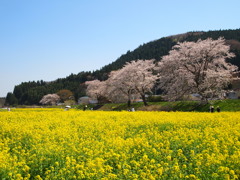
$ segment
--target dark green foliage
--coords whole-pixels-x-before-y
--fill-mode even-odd
[[[29,105],[34,104],[38,104],[41,99],[43,95],[55,93],[63,89],[67,89],[73,92],[76,100],[80,97],[85,95],[85,91],[86,87],[83,82],[97,79],[102,80],[106,80],[110,71],[116,70],[123,67],[125,63],[133,60],[144,59],[154,59],[157,61],[161,60],[161,57],[168,54],[174,44],[175,45],[179,40],[180,42],[187,41],[197,41],[198,39],[202,39],[211,38],[216,39],[220,37],[224,37],[227,41],[225,42],[231,46],[231,51],[235,53],[236,57],[227,61],[231,63],[236,65],[240,68],[240,29],[235,30],[225,30],[202,32],[191,32],[187,33],[163,38],[141,45],[133,51],[129,51],[125,54],[119,57],[117,60],[110,64],[103,67],[99,70],[92,72],[81,72],[77,74],[72,74],[65,78],[60,78],[55,81],[51,82],[38,81],[36,82],[24,82],[19,85],[15,86],[13,93],[17,99],[18,103],[22,105],[23,104]]]
[[[16,96],[19,105],[23,105],[23,104],[27,105],[31,105],[35,104],[37,105],[44,95],[49,94],[57,93],[59,91],[63,89],[67,89],[73,92],[76,100],[80,97],[85,95],[85,91],[86,87],[83,83],[88,80],[93,80],[91,73],[92,72],[82,72],[76,75],[72,74],[69,76],[65,78],[57,79],[56,81],[50,82],[39,81],[37,82],[26,82],[22,83],[19,85],[15,86],[13,94]]]
[[[14,94],[9,92],[6,97],[5,104],[6,105],[17,105],[18,103],[18,101]]]
[[[156,96],[149,96],[148,99],[149,102],[159,102],[164,101],[163,97],[159,95],[154,95]]]
[[[6,101],[6,98],[4,98],[0,97],[0,108],[4,106]]]

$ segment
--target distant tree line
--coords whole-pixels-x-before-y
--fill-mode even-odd
[[[175,45],[179,42],[190,41],[196,42],[199,38],[203,40],[211,37],[214,41],[220,37],[224,37],[227,44],[231,46],[231,51],[236,55],[234,58],[227,60],[229,62],[239,67],[240,67],[240,29],[235,30],[225,30],[202,32],[192,32],[166,37],[141,45],[133,51],[129,51],[125,54],[119,57],[117,60],[110,64],[105,66],[98,70],[91,72],[81,72],[77,74],[71,74],[65,78],[60,78],[52,82],[38,81],[24,82],[20,84],[15,86],[13,93],[8,93],[6,97],[6,105],[29,105],[38,104],[44,95],[56,93],[64,89],[70,90],[73,94],[74,100],[76,100],[80,97],[86,95],[86,87],[85,82],[97,79],[101,81],[107,80],[111,71],[120,69],[128,62],[139,59],[154,59],[158,62],[163,56],[167,55],[174,45]]]

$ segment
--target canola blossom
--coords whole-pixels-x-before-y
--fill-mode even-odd
[[[74,110],[66,111],[59,109],[17,109],[10,112],[0,112],[0,179],[14,179],[18,180],[35,179],[41,180],[42,179],[100,179],[104,180],[111,179],[144,179],[148,180],[161,179],[240,179],[240,112],[203,113],[191,112],[123,112],[81,111]]]

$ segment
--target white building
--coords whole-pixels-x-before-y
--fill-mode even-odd
[[[84,97],[80,97],[78,100],[78,104],[97,104],[98,102],[98,101],[87,96],[82,96]]]

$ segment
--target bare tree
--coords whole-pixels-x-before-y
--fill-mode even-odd
[[[58,90],[57,94],[60,98],[61,101],[64,102],[68,100],[75,100],[74,95],[71,91],[66,89],[63,89],[59,91]]]

